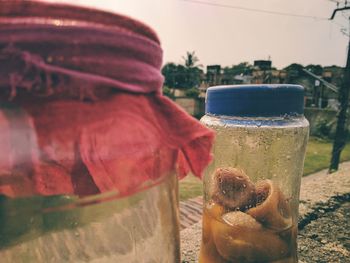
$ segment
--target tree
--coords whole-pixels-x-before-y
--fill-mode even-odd
[[[185,89],[198,88],[201,82],[201,75],[203,72],[202,70],[196,67],[191,67],[193,68],[187,68],[186,73],[186,81],[184,87]]]
[[[286,70],[288,74],[288,79],[286,80],[290,83],[297,83],[297,79],[302,76],[305,76],[306,73],[303,71],[304,67],[303,65],[297,63],[293,63],[283,69]]]
[[[162,73],[165,79],[164,85],[168,86],[170,88],[184,88],[184,86],[186,82],[186,69],[185,67],[181,65],[177,65],[173,63],[166,63],[162,69]]]
[[[344,77],[343,82],[339,90],[339,98],[338,98],[340,105],[338,116],[335,138],[333,143],[332,156],[330,164],[329,171],[331,173],[338,170],[339,163],[340,161],[340,157],[341,153],[345,146],[347,141],[348,130],[346,128],[346,123],[348,112],[349,105],[350,85],[350,41],[348,47],[347,61],[344,73]]]
[[[317,65],[312,64],[308,65],[304,68],[307,70],[319,76],[322,75],[323,71],[323,67],[321,65]]]
[[[197,65],[197,62],[199,62],[199,60],[195,53],[195,51],[190,52],[186,51],[186,56],[181,57],[184,59],[185,67],[188,69],[194,68],[198,68],[202,66],[203,65]]]
[[[163,67],[162,72],[165,78],[165,82],[164,84],[170,88],[185,89],[197,88],[201,82],[201,76],[203,72],[200,68],[202,66],[197,64],[199,60],[194,51],[192,52],[187,52],[185,57],[183,57],[184,61],[184,65],[171,63],[168,63]]]
[[[298,73],[302,73],[304,68],[304,66],[300,64],[297,63],[293,63],[284,68],[284,70],[289,71],[297,71]]]
[[[186,52],[186,56],[183,56],[184,61],[184,65],[186,69],[186,73],[185,76],[186,80],[184,84],[184,88],[187,89],[195,88],[199,86],[201,82],[201,75],[203,72],[200,67],[202,67],[202,65],[198,64],[199,60],[200,59],[196,56],[195,51],[191,51],[193,52]]]
[[[348,42],[347,59],[346,66],[344,71],[344,75],[343,82],[339,90],[339,100],[340,106],[339,110],[336,130],[335,137],[333,144],[332,156],[329,169],[329,173],[331,173],[338,170],[340,159],[340,155],[346,144],[347,138],[347,131],[346,127],[347,113],[349,105],[350,87],[350,39]],[[339,8],[339,1],[337,7],[333,12],[331,17],[331,21],[333,19],[337,12],[341,11],[349,10],[350,8],[347,4],[346,0],[343,7]]]
[[[250,75],[253,70],[253,66],[247,62],[242,62],[236,65],[232,65],[231,67],[226,67],[223,69],[225,74],[234,75],[242,75],[240,74],[246,75]]]

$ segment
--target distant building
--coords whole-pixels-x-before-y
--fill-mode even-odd
[[[253,77],[251,83],[254,84],[261,84],[265,83],[270,84],[279,84],[286,83],[287,76],[287,72],[283,70],[277,70],[273,69],[265,70],[255,69],[252,74]]]
[[[296,64],[284,70],[278,70],[272,67],[272,61],[268,60],[255,60],[253,68],[246,73],[236,74],[226,68],[222,69],[221,65],[207,65],[206,72],[201,75],[200,96],[198,96],[204,98],[206,89],[211,86],[224,85],[251,84],[283,84],[287,83],[305,86],[306,106],[322,108],[329,107],[333,108],[335,107],[338,95],[335,91],[330,89],[319,81],[304,72],[302,65]],[[322,73],[319,77],[332,84],[339,87],[341,84],[343,73],[343,68],[335,66],[324,67]]]
[[[211,86],[226,85],[247,84],[251,83],[253,77],[250,75],[245,75],[241,74],[239,75],[235,75],[222,69],[220,65],[208,65],[207,68],[206,73],[207,74],[203,75],[200,87],[201,90],[204,90]]]
[[[208,75],[212,74],[213,75],[222,73],[221,72],[221,65],[208,65],[207,68],[207,74],[210,74]]]
[[[222,76],[221,67],[220,65],[209,65],[207,66],[206,81],[207,85],[210,86],[220,85],[221,83]]]
[[[305,106],[309,107],[326,108],[335,108],[337,104],[338,93],[332,89],[323,84],[319,79],[322,79],[328,82],[337,87],[340,87],[343,73],[343,68],[335,66],[330,67],[324,67],[322,72],[316,78],[306,73],[301,70],[295,69],[287,70],[287,82],[293,84],[297,84],[302,85],[305,89],[305,94],[306,98],[305,102]]]
[[[261,70],[271,70],[272,65],[272,61],[268,60],[255,60],[254,63],[254,67]]]

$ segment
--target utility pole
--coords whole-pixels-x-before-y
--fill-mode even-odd
[[[340,158],[341,153],[344,148],[346,144],[347,136],[346,122],[347,116],[347,112],[349,105],[350,81],[350,38],[349,38],[347,58],[346,67],[345,67],[343,80],[338,93],[338,98],[340,105],[340,107],[337,118],[338,117],[336,130],[335,137],[333,145],[332,156],[329,168],[329,173],[337,171],[339,166]],[[333,20],[337,12],[339,12],[350,9],[350,6],[345,5],[344,7],[335,9],[330,19]]]

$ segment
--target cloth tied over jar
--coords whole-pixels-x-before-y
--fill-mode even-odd
[[[158,38],[152,29],[139,22],[127,17],[87,8],[30,1],[8,1],[0,0],[0,193],[12,197],[38,195],[76,194],[82,196],[116,190],[122,196],[130,195],[150,186],[176,169],[180,178],[184,176],[191,170],[198,178],[211,159],[210,152],[214,134],[162,95],[163,76],[160,71],[162,63],[162,51]]]

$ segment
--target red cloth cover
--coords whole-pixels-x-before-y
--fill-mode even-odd
[[[162,51],[156,34],[145,25],[126,17],[95,10],[70,6],[27,1],[0,1],[0,193],[11,196],[71,194],[86,195],[115,190],[122,196],[135,193],[175,170],[183,177],[191,170],[198,178],[210,160],[210,151],[213,139],[213,133],[183,111],[161,94],[163,79],[160,70],[162,63]]]

